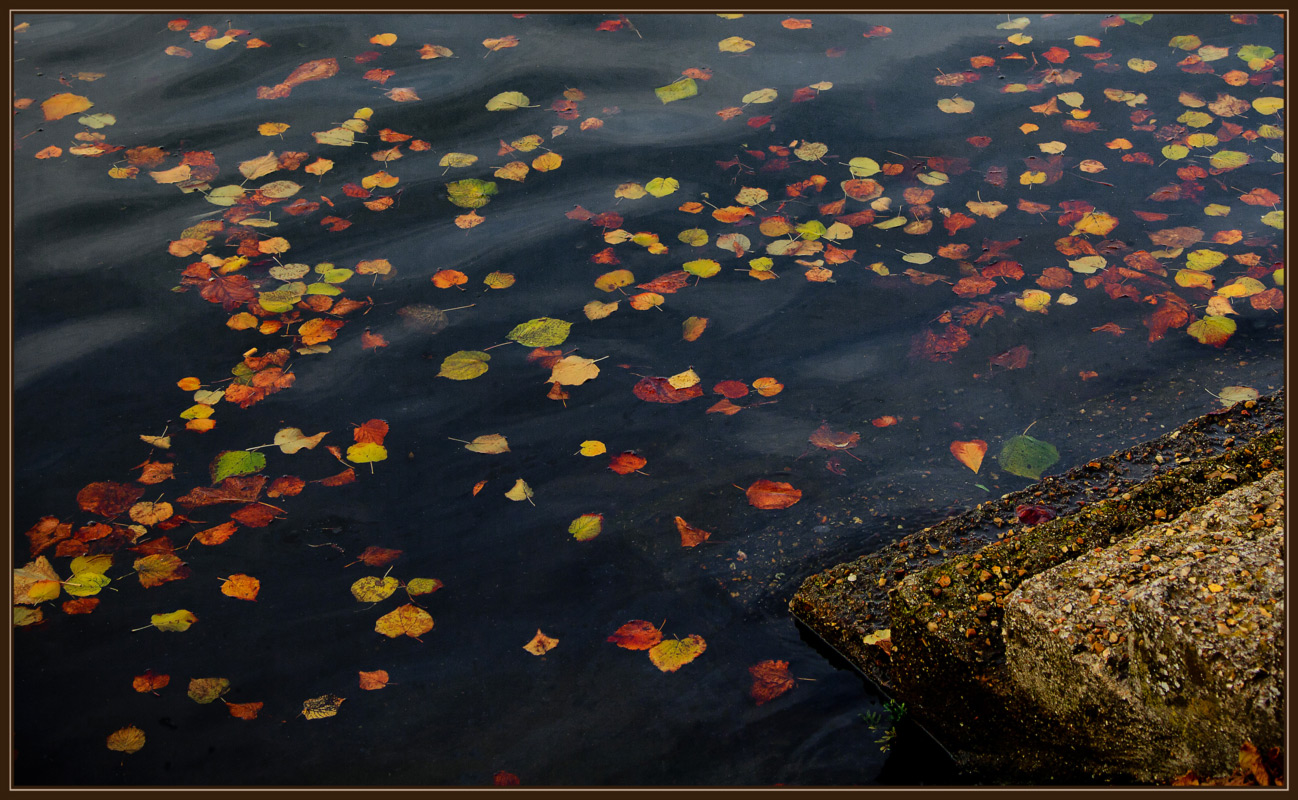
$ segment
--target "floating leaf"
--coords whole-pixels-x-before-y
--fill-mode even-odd
[[[788,483],[761,479],[754,482],[746,491],[749,504],[759,509],[774,510],[787,508],[801,500],[802,492]]]
[[[554,364],[549,382],[565,385],[579,385],[598,376],[600,371],[594,360],[574,355],[565,357]]]
[[[215,484],[230,476],[239,476],[255,473],[265,468],[266,464],[265,456],[259,452],[238,450],[236,451],[224,451],[214,458],[209,467],[211,482]]]
[[[428,612],[412,604],[405,604],[380,617],[376,622],[375,631],[390,638],[396,638],[403,635],[419,640],[419,636],[433,629],[434,621]]]
[[[1003,447],[998,457],[1001,468],[1014,475],[1039,480],[1044,471],[1059,460],[1059,454],[1054,446],[1044,441],[1025,435],[1019,435],[1008,441]]]
[[[675,516],[675,523],[681,539],[681,547],[692,548],[706,541],[711,536],[711,532],[689,525],[681,516]]]
[[[528,97],[520,92],[513,91],[498,94],[491,98],[486,104],[485,108],[490,111],[513,110],[530,107],[530,101]]]
[[[1234,320],[1228,317],[1208,315],[1190,324],[1187,328],[1187,333],[1202,343],[1221,348],[1235,331],[1237,326]]]
[[[138,751],[144,746],[146,739],[144,732],[136,726],[127,726],[114,732],[107,737],[106,744],[108,749],[130,754]]]
[[[602,532],[603,514],[583,514],[572,521],[568,528],[568,532],[578,541],[588,541],[598,536]]]
[[[505,496],[512,501],[520,502],[525,500],[530,503],[534,494],[532,489],[523,479],[519,478],[513,487],[505,493]]]
[[[558,645],[559,641],[557,638],[547,637],[539,628],[535,635],[523,648],[533,655],[541,656]]]
[[[182,632],[187,630],[191,625],[197,621],[197,617],[187,610],[182,609],[174,612],[152,615],[150,619],[152,626],[161,631],[170,632]]]
[[[464,446],[468,451],[485,454],[497,454],[510,452],[506,437],[499,434],[480,435]]]
[[[683,78],[665,86],[656,88],[654,92],[660,100],[664,104],[698,95],[698,88],[696,82],[691,78]]]
[[[957,97],[955,98],[944,98],[939,100],[937,104],[940,110],[946,113],[959,114],[970,113],[976,105],[973,101]]]
[[[249,601],[256,601],[261,584],[257,578],[243,574],[232,574],[222,584],[220,589],[223,594],[238,599]]]
[[[371,463],[386,460],[387,456],[387,450],[383,445],[371,442],[361,442],[347,447],[346,458],[354,463]]]
[[[561,320],[545,317],[541,317],[515,326],[506,337],[527,347],[548,347],[560,344],[567,339],[571,324]]]
[[[622,648],[630,650],[649,650],[662,641],[661,631],[649,621],[641,620],[634,620],[619,627],[606,641],[611,642]]]
[[[645,186],[645,190],[651,195],[655,197],[663,197],[674,192],[680,187],[680,183],[674,178],[669,177],[665,178],[660,177],[650,180]]]
[[[437,376],[457,380],[469,380],[484,374],[489,368],[486,362],[490,360],[490,355],[480,351],[459,351],[446,357]]]
[[[95,105],[88,98],[70,93],[60,93],[52,96],[41,103],[41,108],[47,121],[57,120],[72,114],[82,112]]]
[[[651,661],[658,669],[664,672],[674,672],[694,660],[705,651],[707,646],[705,641],[701,636],[691,635],[683,640],[677,639],[665,640],[649,649],[648,654]]]
[[[304,701],[301,715],[308,720],[316,720],[336,716],[342,703],[346,699],[335,695],[327,694]]]
[[[351,593],[357,601],[365,603],[375,603],[380,602],[390,596],[401,586],[397,578],[389,576],[367,576],[359,579],[352,584],[350,588]]]
[[[953,441],[950,446],[951,453],[962,463],[976,473],[980,470],[981,464],[988,447],[987,443],[982,440],[972,440],[970,441]]]
[[[453,204],[462,208],[471,209],[481,208],[490,202],[490,198],[498,192],[497,183],[476,179],[465,179],[446,184],[449,199]]]
[[[759,706],[774,699],[795,687],[796,683],[790,672],[788,662],[784,661],[766,660],[748,668],[753,678],[753,683],[749,692]]]
[[[228,679],[222,678],[204,678],[200,679],[193,679],[189,682],[187,695],[198,704],[208,704],[213,702],[229,691],[230,683]]]

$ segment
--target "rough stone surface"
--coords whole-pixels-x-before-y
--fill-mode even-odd
[[[907,704],[908,717],[930,732],[974,781],[997,783],[1042,783],[1145,782],[1153,773],[1113,748],[1116,740],[1138,749],[1141,736],[1116,733],[1103,745],[1090,737],[1090,729],[1136,730],[1139,719],[1117,704],[1106,717],[1087,705],[1068,715],[1035,700],[1008,669],[1003,623],[1010,597],[1025,581],[1170,520],[1283,467],[1284,451],[1284,391],[1191,421],[1156,440],[1095,460],[910,535],[881,549],[807,577],[789,605],[796,618],[870,678],[884,693]],[[1033,525],[1016,519],[1019,505],[1045,505],[1059,516]],[[1159,648],[1158,631],[1150,630],[1144,638]],[[1199,623],[1200,615],[1182,615],[1187,627]],[[1116,629],[1104,628],[1105,640]],[[1216,766],[1197,769],[1204,775]]]
[[[1283,473],[1277,471],[1167,522],[1156,524],[1107,548],[1086,554],[1025,581],[1007,597],[1003,621],[1006,661],[1012,681],[1056,723],[1093,719],[1094,725],[1069,725],[1073,745],[1124,763],[1137,781],[1164,781],[1193,769],[1206,775],[1229,771],[1236,763],[1241,742],[1250,741],[1260,749],[1283,744],[1283,673],[1284,591]]]

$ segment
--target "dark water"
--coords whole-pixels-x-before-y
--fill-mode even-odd
[[[22,535],[42,516],[73,522],[73,530],[98,519],[78,508],[76,494],[91,481],[131,482],[145,459],[175,463],[174,480],[146,487],[143,500],[175,500],[209,481],[208,464],[219,452],[271,443],[277,430],[329,431],[324,443],[347,448],[354,425],[378,418],[388,422],[387,458],[338,486],[276,499],[285,517],[222,543],[181,550],[190,578],[146,589],[131,575],[132,551],[115,552],[111,587],[91,615],[65,615],[62,598],[43,605],[44,623],[14,629],[14,781],[18,784],[489,785],[499,771],[528,785],[916,784],[960,781],[919,732],[903,726],[886,753],[883,702],[846,669],[803,640],[784,607],[798,581],[832,562],[1030,482],[998,468],[1002,444],[1027,429],[1059,449],[1052,472],[1156,433],[1218,406],[1214,393],[1241,384],[1265,393],[1283,384],[1282,314],[1233,299],[1237,329],[1220,349],[1174,329],[1152,343],[1145,323],[1160,292],[1182,297],[1195,318],[1214,292],[1173,282],[1189,252],[1204,247],[1236,258],[1211,269],[1216,289],[1252,269],[1265,289],[1276,287],[1283,235],[1261,219],[1271,208],[1240,201],[1253,188],[1283,192],[1283,139],[1218,132],[1223,122],[1284,127],[1253,108],[1205,127],[1162,131],[1189,108],[1177,96],[1282,97],[1283,58],[1254,68],[1236,56],[1239,46],[1283,47],[1280,20],[1191,15],[1107,25],[1101,16],[1034,16],[1021,31],[992,16],[811,16],[812,28],[786,30],[782,16],[633,16],[634,30],[596,31],[604,16],[191,16],[186,32],[168,31],[166,15],[18,15],[14,96],[36,102],[14,116],[14,566],[32,559]],[[301,184],[300,198],[337,204],[296,218],[270,206],[286,264],[388,259],[395,274],[377,281],[358,274],[339,286],[374,306],[342,327],[330,353],[293,356],[296,384],[247,408],[217,403],[210,433],[187,432],[179,414],[195,401],[175,386],[196,375],[208,387],[252,349],[301,346],[291,336],[234,330],[194,286],[173,293],[188,259],[166,252],[200,220],[220,219],[223,209],[148,176],[191,151],[211,151],[220,169],[212,188],[241,182],[239,164],[271,150],[325,157],[336,163],[318,179],[297,168],[247,182],[248,189],[280,178]],[[924,235],[857,224],[831,282],[810,282],[792,256],[775,256],[778,281],[736,272],[766,247],[757,225],[729,225],[676,210],[683,202],[729,205],[741,186],[765,188],[771,197],[750,221],[775,213],[788,185],[821,174],[823,193],[812,190],[780,211],[799,224],[839,197],[847,160],[867,155],[902,175],[874,175],[898,210],[905,190],[932,188],[933,231]],[[1177,226],[1240,231],[1240,242],[1198,244],[1164,256],[1162,284],[1130,278],[1140,296],[1112,298],[1078,274],[1047,314],[1027,313],[1013,304],[1047,267],[1069,267],[1056,247],[1062,202],[1084,201],[1120,220],[1105,251],[1111,270],[1132,250],[1153,250],[1148,233]],[[639,312],[586,320],[595,277],[615,268],[590,261],[608,245],[590,223],[564,217],[575,206],[618,213],[629,232],[651,231],[669,248],[658,256],[629,241],[612,248],[640,283],[704,257],[724,270]],[[436,377],[442,359],[502,342],[514,325],[544,315],[575,323],[562,349],[605,362],[565,403],[546,398],[548,372],[516,344],[493,349],[486,375],[463,383]],[[373,607],[355,602],[347,589],[388,567],[347,566],[368,545],[403,551],[390,574],[432,578],[444,589],[416,599],[436,620],[421,642],[374,632],[375,619],[407,601],[402,591]],[[538,133],[563,165],[501,181],[477,228],[455,227],[444,185],[545,151],[496,156],[500,144]],[[126,150],[93,158],[67,152],[88,129],[74,115],[45,121],[39,106],[69,91],[116,123],[98,130],[111,146],[159,146],[171,155],[132,179],[113,180],[109,167],[127,167]],[[968,243],[970,262],[988,245],[1022,239],[1002,256],[1023,264],[1023,278],[971,299],[950,286],[965,273],[943,257],[917,266],[900,258]],[[341,190],[384,167],[370,157],[386,128],[429,142],[427,153],[402,149],[398,203],[375,213]],[[707,651],[675,673],[605,639],[626,621],[651,620],[670,638],[701,635]],[[912,342],[978,300],[1002,307],[947,363],[911,355]],[[777,377],[785,390],[733,416],[707,413],[717,381]],[[319,479],[343,469],[324,449],[263,449],[269,474]],[[670,376],[692,367],[705,396],[679,405],[647,403],[632,395],[638,376]],[[230,703],[265,702],[259,718],[238,719],[185,697],[188,680],[227,677]],[[1027,107],[1076,90],[1100,129],[1080,134]],[[760,706],[747,668],[766,660],[788,661],[795,688]],[[803,492],[782,512],[752,508],[739,489],[762,477],[790,482]],[[1067,173],[1047,185],[1020,184],[1041,142],[1063,142]],[[409,330],[396,309],[474,304],[435,336]],[[286,99],[257,100],[304,62],[337,57],[337,76],[297,86]],[[348,149],[318,144],[310,136],[373,108],[364,142]],[[1076,82],[1005,94],[1004,85],[1041,82],[1051,46],[1068,49]],[[676,235],[687,228],[743,233],[753,243],[742,259],[712,244],[691,248]],[[1191,52],[1167,46],[1183,34],[1230,50],[1198,75],[1176,65]],[[697,96],[663,105],[652,92],[691,68],[712,71]],[[192,520],[165,534],[177,547],[237,506],[175,507]],[[765,171],[772,148],[810,140],[828,148],[823,159]],[[153,614],[188,608],[200,621],[183,634],[139,629]],[[841,455],[812,448],[815,428],[861,433],[860,445]],[[681,188],[666,197],[614,198],[615,188],[674,176]],[[245,572],[261,581],[256,603],[230,599],[216,579]],[[1196,131],[1217,132],[1221,142],[1166,161],[1160,150]],[[604,532],[591,542],[574,542],[567,524],[582,513],[604,513]],[[930,157],[969,158],[969,170],[927,187]],[[148,738],[129,756],[104,747],[105,736],[133,724]],[[250,30],[221,50],[188,36],[203,25]],[[989,443],[976,475],[950,456],[951,441]],[[938,87],[932,77],[971,70],[971,56],[992,56],[978,82]],[[338,715],[311,722],[299,716],[304,700],[345,697]],[[1250,155],[1251,164],[1212,176],[1206,156],[1228,148]],[[508,437],[510,452],[473,454],[447,438]],[[537,108],[487,112],[484,103],[502,91],[522,91]],[[731,120],[715,113],[772,87],[779,97]],[[578,119],[563,120],[550,107],[565,89],[582,91]],[[638,451],[647,474],[614,475],[607,458]],[[172,676],[157,697],[130,686],[146,669]],[[673,519],[678,515],[713,535],[683,549]],[[1105,143],[1124,136],[1153,164],[1127,163]],[[358,688],[358,670],[387,670],[392,683],[378,692]],[[429,278],[443,268],[469,277],[465,290],[437,289]],[[541,658],[521,649],[539,628],[560,643]],[[965,202],[999,200],[1010,208],[994,219],[971,215]],[[271,259],[258,258],[241,272],[269,291]],[[990,358],[1023,344],[1027,366],[989,367]],[[1154,203],[1158,187],[1194,183],[1189,198]],[[1104,97],[1105,89],[1146,93],[1148,104],[1131,107]],[[976,219],[976,225],[948,235],[940,208]],[[535,506],[501,496],[521,477],[535,492]],[[478,155],[478,163],[448,170],[437,163],[447,151]],[[972,114],[943,114],[938,98],[972,98]],[[719,52],[717,42],[735,35],[755,43],[745,54]],[[681,340],[681,321],[709,317],[695,342]],[[206,252],[234,255],[226,224]],[[448,46],[456,57],[421,60],[421,44]],[[488,53],[483,39],[518,36],[519,46]],[[151,450],[139,434],[173,436],[170,451]],[[399,103],[384,96],[393,87],[412,87],[420,100]],[[790,102],[801,87],[833,83],[808,102]],[[1152,131],[1132,130],[1132,110],[1149,109]],[[602,440],[610,453],[575,455],[583,440]],[[917,285],[901,274],[909,267],[946,281]],[[1223,82],[1230,69],[1261,77],[1240,87]],[[503,290],[481,284],[489,272],[514,274]],[[291,125],[282,138],[257,134],[266,121]],[[321,228],[329,213],[354,223],[338,233]],[[1040,216],[1016,208],[1021,197],[1052,208]],[[361,76],[370,68],[395,74],[382,86]],[[62,579],[71,559],[45,551]],[[1205,165],[1200,178],[1177,176],[1185,164]],[[1132,58],[1157,63],[1152,73],[1132,70]],[[1226,217],[1204,215],[1212,203],[1231,207]],[[389,344],[366,350],[365,329]],[[1100,48],[1076,45],[1074,36],[1098,37]],[[1004,187],[982,175],[1003,166]]]

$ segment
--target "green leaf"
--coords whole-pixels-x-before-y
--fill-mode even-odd
[[[657,88],[653,91],[664,104],[697,95],[699,90],[693,78],[683,78],[665,86]]]
[[[676,191],[680,185],[676,179],[669,177],[665,178],[660,177],[650,180],[645,186],[646,191],[655,197],[663,197]]]
[[[1270,59],[1275,55],[1275,51],[1271,48],[1266,46],[1252,45],[1247,45],[1239,48],[1237,52],[1237,57],[1242,60],[1247,62],[1256,59]]]
[[[459,351],[450,355],[443,361],[438,376],[456,380],[469,380],[477,377],[489,370],[486,362],[490,360],[490,355],[480,351]]]
[[[490,198],[498,192],[497,186],[495,182],[476,179],[464,179],[446,184],[449,200],[455,205],[462,208],[473,209],[481,208],[490,202]]]
[[[572,521],[568,529],[569,533],[578,541],[588,541],[598,536],[602,531],[603,514],[583,514]]]
[[[1263,224],[1280,230],[1284,230],[1284,210],[1274,210],[1262,216],[1261,220]]]
[[[506,338],[528,347],[548,347],[560,344],[568,338],[571,323],[556,319],[545,317],[541,317],[518,325],[512,329]]]
[[[1230,169],[1237,168],[1249,163],[1250,157],[1245,153],[1239,151],[1225,150],[1221,150],[1211,156],[1209,160],[1212,167],[1219,169]]]
[[[63,585],[63,591],[70,595],[77,597],[91,596],[99,593],[101,589],[107,586],[112,581],[106,576],[98,572],[75,572]]]
[[[228,477],[245,475],[258,472],[266,467],[266,457],[259,452],[240,450],[222,452],[210,463],[211,482],[215,484]]]
[[[490,99],[485,106],[488,111],[513,110],[530,106],[530,101],[528,97],[520,92],[515,91],[499,93]]]
[[[827,230],[823,223],[817,220],[810,220],[794,228],[805,240],[812,241],[816,240],[824,236]]]
[[[1120,14],[1119,16],[1128,22],[1138,25],[1142,25],[1153,18],[1153,14],[1143,13],[1138,14]]]
[[[1181,35],[1173,37],[1168,43],[1168,46],[1188,51],[1198,49],[1202,44],[1201,39],[1195,35]]]
[[[848,163],[849,169],[854,178],[864,178],[878,173],[882,170],[880,166],[875,160],[865,157],[852,158]]]
[[[200,704],[207,704],[213,702],[229,691],[230,683],[228,679],[222,678],[203,678],[190,680],[187,693],[191,699]]]
[[[1054,446],[1044,441],[1025,435],[1018,435],[1005,444],[997,458],[1002,469],[1014,475],[1035,479],[1041,479],[1043,471],[1059,461],[1059,454]]]

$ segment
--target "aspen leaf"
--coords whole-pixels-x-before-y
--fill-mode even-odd
[[[350,588],[351,593],[359,603],[375,603],[380,602],[390,596],[401,586],[397,578],[389,576],[366,576],[355,581]]]
[[[680,185],[676,179],[668,177],[660,177],[650,180],[645,186],[645,190],[651,195],[655,197],[663,197],[676,191]]]
[[[568,338],[571,323],[556,319],[546,317],[542,317],[522,323],[514,327],[506,337],[527,347],[550,347],[560,344]]]
[[[732,36],[722,40],[718,44],[718,49],[722,52],[740,53],[745,52],[755,46],[753,42],[738,36]]]
[[[625,269],[619,269],[604,274],[598,277],[595,282],[595,287],[607,292],[611,292],[617,289],[634,283],[635,279],[633,273]]]
[[[683,640],[677,639],[665,640],[649,649],[648,654],[651,661],[658,669],[664,672],[675,672],[685,665],[693,661],[705,651],[707,646],[705,641],[701,636],[691,635]]]
[[[523,479],[519,478],[513,487],[504,494],[510,500],[518,502],[526,500],[530,503],[534,494],[532,489]]]
[[[139,751],[144,746],[146,739],[144,732],[136,726],[127,726],[112,733],[107,737],[106,744],[108,749],[130,754]]]
[[[741,98],[741,102],[745,104],[762,104],[771,102],[778,98],[778,92],[772,88],[765,88],[747,93]]]
[[[714,260],[706,259],[701,259],[684,263],[682,269],[689,274],[697,276],[701,278],[709,278],[715,276],[720,270],[720,264]]]
[[[419,636],[433,629],[434,621],[427,611],[411,604],[405,604],[380,617],[375,623],[375,631],[390,638],[396,638],[404,635],[419,640]]]
[[[562,158],[558,153],[549,152],[536,157],[531,164],[532,168],[540,172],[545,172],[552,171],[559,168],[562,163]]]
[[[1235,321],[1228,317],[1208,315],[1190,324],[1186,330],[1189,335],[1202,343],[1221,348],[1235,331],[1237,326]]]
[[[209,469],[212,483],[216,484],[228,477],[245,475],[255,473],[265,468],[266,464],[265,456],[259,452],[238,450],[236,451],[224,451],[212,460]]]
[[[574,355],[570,355],[558,361],[553,367],[549,382],[565,385],[579,385],[598,376],[600,371],[594,360]]]
[[[661,631],[651,622],[644,620],[634,620],[621,626],[605,640],[625,649],[632,650],[649,650],[662,641]]]
[[[190,572],[179,557],[171,553],[160,553],[145,556],[136,560],[133,565],[141,585],[146,588],[158,586],[171,581],[183,579],[189,576]],[[74,578],[78,578],[89,573],[77,573]]]
[[[656,88],[654,92],[663,104],[698,95],[697,83],[691,78],[683,78],[665,86]]]
[[[535,635],[523,648],[533,655],[541,656],[558,645],[559,641],[557,638],[547,637],[539,628]]]
[[[1009,440],[1003,447],[998,457],[1002,469],[1017,476],[1040,480],[1044,471],[1059,460],[1059,454],[1054,446],[1044,441],[1025,435],[1019,435]]]
[[[46,121],[51,121],[60,119],[74,113],[79,113],[86,110],[94,105],[88,98],[70,93],[60,93],[52,96],[40,104]]]
[[[301,716],[308,720],[317,720],[336,716],[345,698],[333,695],[327,694],[304,701]],[[402,635],[398,633],[394,635]]]
[[[303,449],[314,449],[328,432],[321,432],[313,436],[306,436],[299,428],[285,428],[280,430],[275,434],[274,443],[283,452],[287,454],[294,454]]]
[[[208,704],[213,702],[229,691],[231,682],[225,678],[201,678],[190,680],[187,692],[188,696],[198,704]]]
[[[447,357],[442,364],[438,376],[460,381],[474,379],[489,370],[486,362],[490,360],[490,354],[479,351],[459,351]]]
[[[187,610],[182,609],[174,612],[152,615],[150,619],[152,626],[161,631],[170,632],[185,632],[198,618]]]
[[[476,155],[457,152],[452,152],[444,154],[439,162],[439,166],[448,167],[467,167],[472,165],[477,162],[478,158]]]
[[[940,110],[946,113],[955,114],[961,114],[970,113],[976,105],[973,101],[957,97],[955,98],[944,98],[939,100],[937,104]]]
[[[384,670],[377,670],[375,671],[358,671],[360,689],[369,691],[382,689],[386,687],[390,680],[388,672]]]
[[[674,520],[677,529],[681,539],[681,547],[692,548],[706,541],[711,536],[710,532],[701,529],[690,525],[680,516],[676,516]]]
[[[602,532],[603,514],[583,514],[572,521],[568,528],[568,532],[578,541],[588,541],[598,536]]]
[[[749,693],[759,706],[774,699],[795,687],[796,682],[789,670],[788,661],[766,660],[748,668],[754,682],[750,688]]]
[[[264,702],[230,703],[225,704],[231,716],[245,720],[252,720],[256,718],[264,705]]]
[[[759,509],[774,510],[787,508],[801,500],[802,492],[788,483],[761,479],[754,482],[746,491],[749,504]]]
[[[970,441],[953,441],[950,446],[951,453],[962,463],[976,473],[978,473],[988,446],[984,440],[972,440]]]
[[[256,601],[261,584],[257,578],[243,574],[233,574],[224,580],[220,588],[221,592],[226,595],[234,598],[249,601]]]
[[[347,459],[354,463],[371,463],[386,460],[387,456],[387,450],[383,445],[372,442],[362,442],[349,446],[346,452]]]
[[[642,184],[629,182],[621,184],[617,187],[614,193],[615,197],[629,199],[638,199],[644,196],[648,192]]]
[[[442,588],[443,586],[442,582],[436,579],[420,578],[416,578],[408,581],[405,587],[408,594],[414,596],[430,594]]]
[[[289,129],[290,125],[286,123],[267,122],[258,126],[258,132],[264,136],[273,136],[278,135]]]
[[[607,303],[596,301],[590,301],[583,307],[583,311],[586,317],[591,320],[603,319],[616,311],[619,305],[618,301]]]
[[[696,341],[706,329],[708,324],[708,318],[692,316],[683,321],[682,326],[682,338],[686,341]]]

